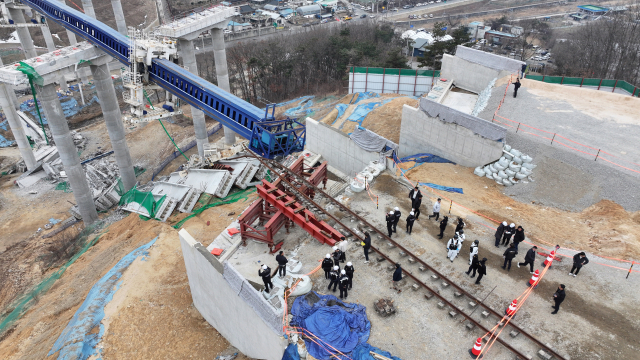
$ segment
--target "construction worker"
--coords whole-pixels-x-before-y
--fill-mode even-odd
[[[394,211],[392,210],[386,215],[386,219],[385,217],[388,232],[388,236],[391,237],[392,236],[393,228],[393,224],[395,220]]]
[[[555,309],[554,310],[551,314],[557,314],[560,305],[564,300],[566,295],[565,292],[565,286],[564,284],[560,284],[558,288],[554,294],[553,293],[553,298],[555,305],[551,306]]]
[[[332,284],[333,286],[333,292],[335,292],[339,281],[339,274],[340,274],[338,266],[334,266],[330,273],[330,282],[328,288],[330,291]]]
[[[510,244],[512,245],[504,252],[503,256],[505,260],[502,269],[506,269],[510,272],[511,263],[513,259],[517,254],[518,253],[516,249],[514,244]],[[507,269],[507,265],[508,263],[508,267]]]
[[[422,201],[422,196],[420,193],[417,198],[413,203],[413,207],[412,210],[415,214],[415,220],[418,220],[420,213],[420,208]]]
[[[457,233],[456,235],[448,241],[447,245],[447,249],[448,253],[447,254],[447,259],[448,257],[452,263],[459,251],[460,242],[459,241]]]
[[[406,220],[406,232],[410,235],[412,231],[412,227],[415,220],[414,212],[412,210]]]
[[[279,253],[275,258],[278,263],[278,273],[280,278],[286,276],[286,264],[288,263],[288,259],[283,255],[284,253],[285,252],[281,251]]]
[[[458,219],[458,224],[456,226],[455,232],[460,232],[461,229],[462,231],[465,225],[465,224],[462,218],[460,216]]]
[[[486,264],[487,258],[483,258],[479,263],[478,270],[478,278],[475,283],[476,284],[480,284],[480,282],[484,275],[486,275]]]
[[[351,262],[348,262],[343,271],[345,271],[349,281],[348,282],[348,288],[351,289],[352,287],[352,282],[355,270]]]
[[[365,263],[369,263],[368,253],[371,246],[371,238],[369,233],[367,232],[365,232],[365,237],[363,241],[364,244],[363,247],[365,258]]]
[[[496,230],[495,237],[495,246],[499,248],[500,242],[504,233],[505,228],[509,225],[508,224],[506,221],[503,221],[498,227]]]
[[[587,264],[589,261],[587,257],[586,256],[585,252],[581,252],[573,256],[573,265],[569,275],[576,277],[580,270],[582,266]],[[575,274],[574,272],[575,269]]]
[[[514,84],[514,90],[513,97],[516,98],[517,96],[518,89],[522,86],[521,85],[519,78],[516,78],[516,82]]]
[[[340,299],[346,299],[348,295],[349,282],[350,282],[348,275],[347,275],[345,270],[342,270],[340,276],[338,280],[340,292]]]
[[[435,221],[438,221],[439,217],[439,214],[441,206],[441,198],[438,198],[436,202],[434,203],[433,208],[433,214],[429,216],[429,220],[430,219],[433,217],[435,217]]]
[[[468,276],[473,270],[473,275],[472,273],[471,278],[474,278],[476,276],[476,272],[479,266],[479,262],[478,255],[476,254],[474,254],[471,259],[469,268],[467,272],[465,272]]]
[[[534,272],[534,264],[537,248],[537,246],[533,246],[532,248],[528,250],[525,256],[525,261],[521,263],[517,263],[518,268],[525,265],[529,264],[530,268],[530,273],[533,274]]]
[[[422,197],[421,191],[419,189],[417,185],[409,192],[409,196],[411,203],[413,209],[414,207],[414,201]]]
[[[464,234],[464,230],[461,229],[461,230],[455,233],[458,235],[460,242],[464,242],[466,239],[466,235]]]
[[[443,234],[445,230],[448,223],[448,216],[444,216],[443,218],[444,219],[440,221],[440,234],[438,235],[439,239],[441,239],[443,238]]]
[[[397,225],[401,217],[401,212],[399,208],[395,206],[394,211],[394,219],[393,228],[393,232],[396,233]]]
[[[263,264],[260,271],[259,269],[259,276],[261,276],[265,287],[265,293],[269,293],[270,289],[269,288],[273,289],[273,285],[271,281],[271,270],[266,264]]]
[[[471,265],[473,259],[478,253],[479,240],[475,240],[471,246],[470,247],[470,258],[469,265]]]
[[[516,224],[512,223],[508,226],[510,227],[505,227],[503,236],[501,244],[505,246],[508,246],[511,240],[511,237],[514,235],[515,231],[515,225]]]
[[[332,256],[334,261],[334,265],[335,265],[339,266],[340,262],[340,261],[344,261],[343,258],[344,258],[344,254],[337,246],[333,246],[333,251]]]
[[[325,273],[325,279],[330,279],[330,272],[333,266],[333,261],[331,258],[330,254],[326,254],[325,259],[323,259],[321,266]]]
[[[399,281],[403,280],[402,279],[402,269],[399,263],[397,263],[395,264],[396,268],[395,271],[394,271],[392,280],[393,282],[393,289],[400,293],[401,291],[397,286]]]
[[[513,242],[515,245],[516,250],[518,250],[518,247],[519,243],[525,240],[525,235],[524,230],[522,226],[518,226],[513,237]]]

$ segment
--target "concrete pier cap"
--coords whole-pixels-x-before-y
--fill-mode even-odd
[[[203,32],[215,28],[222,29],[227,27],[229,18],[233,16],[235,12],[233,8],[225,6],[214,6],[200,11],[196,11],[184,17],[160,26],[155,30],[157,34],[164,36],[186,40],[194,40]]]

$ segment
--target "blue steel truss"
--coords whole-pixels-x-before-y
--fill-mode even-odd
[[[152,64],[148,69],[149,79],[191,105],[200,109],[216,120],[250,141],[250,149],[270,159],[279,156],[285,156],[293,152],[303,151],[305,142],[305,126],[296,121],[288,119],[276,121],[273,116],[273,111],[269,115],[269,106],[263,110],[223,90],[168,60],[160,59],[153,59]],[[43,14],[49,19],[59,24],[95,45],[127,66],[129,66],[129,38],[97,20],[54,0],[19,0],[24,4]]]

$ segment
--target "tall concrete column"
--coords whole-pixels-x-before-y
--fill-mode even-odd
[[[61,74],[59,78],[59,84],[61,88],[62,91],[66,92],[69,90],[65,75]]]
[[[72,46],[76,44],[77,42],[77,40],[74,33],[72,31],[68,30],[66,30],[69,40],[70,45]],[[60,2],[64,4],[65,4],[65,0],[57,0]]]
[[[121,114],[112,79],[109,71],[108,64],[97,66],[90,66],[104,118],[119,169],[121,178],[126,192],[136,184],[135,175],[132,161],[125,137],[124,125],[121,118]]]
[[[41,26],[41,27],[47,48],[48,52],[52,52],[56,50],[55,44],[52,35],[48,26]]]
[[[92,18],[96,19],[96,17],[94,9],[92,2],[92,0],[82,0],[82,4],[85,15],[92,17]]]
[[[34,168],[36,164],[35,156],[31,149],[23,127],[9,96],[9,92],[13,92],[13,90],[6,87],[4,83],[0,83],[0,105],[7,119],[21,155],[28,169],[30,170]]]
[[[113,10],[117,28],[118,32],[126,36],[127,34],[127,28],[125,18],[123,12],[122,6],[120,0],[111,0]]]
[[[90,188],[78,154],[59,100],[56,91],[54,84],[50,84],[43,87],[38,86],[37,92],[40,94],[40,100],[49,124],[50,129],[54,139],[70,184],[81,216],[85,224],[88,225],[94,222],[98,219],[98,214],[93,199],[92,192]]]
[[[14,90],[9,86],[10,87],[6,87],[8,97],[12,104],[16,111],[20,109],[18,100]],[[0,67],[4,66],[1,57],[0,59]]]
[[[37,54],[31,36],[27,27],[17,27],[17,33],[26,58],[32,58],[37,56]],[[25,18],[22,10],[18,9],[13,9],[9,8],[9,13],[14,22],[17,24],[26,23]]]
[[[204,156],[204,145],[208,143],[208,137],[207,133],[204,113],[195,107],[191,106],[191,110],[199,156]],[[183,65],[193,74],[198,75],[197,65],[193,41],[187,40],[179,39],[180,53],[183,61]]]
[[[218,87],[230,93],[229,79],[225,47],[223,30],[213,28],[211,32],[214,55],[215,65]],[[224,133],[225,143],[228,145],[234,144],[236,140],[236,134],[232,129],[225,126],[224,129]]]

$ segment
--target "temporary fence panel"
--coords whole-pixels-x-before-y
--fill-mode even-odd
[[[558,84],[585,87],[594,87],[601,91],[604,87],[607,90],[611,89],[611,91],[621,90],[624,91],[630,95],[636,97],[640,97],[640,89],[636,86],[623,80],[590,78],[570,77],[557,76],[535,75],[527,75],[526,78],[531,80],[542,81],[546,83]]]
[[[424,94],[430,91],[435,78],[440,76],[440,71],[428,70],[394,69],[384,68],[351,67],[349,75],[349,93],[365,92],[370,91],[380,93],[395,93],[413,96]]]
[[[582,78],[572,77],[564,77],[564,79],[562,83],[564,85],[575,85],[580,86],[582,83]]]
[[[560,84],[562,80],[562,77],[560,76],[545,76],[543,80],[543,82],[555,84]]]
[[[601,79],[589,78],[585,78],[582,84],[582,86],[599,86],[601,82]]]

